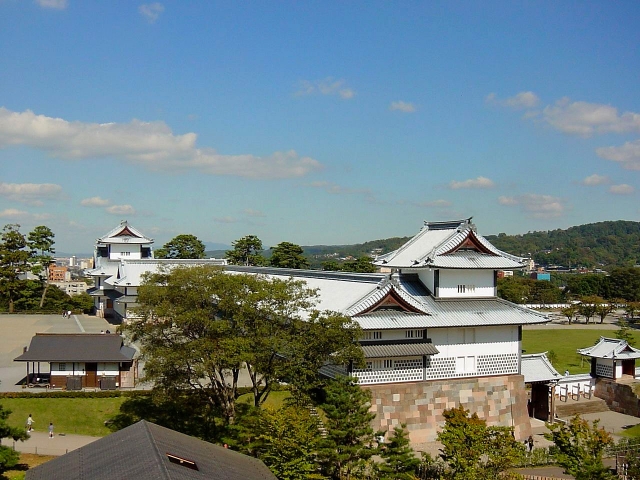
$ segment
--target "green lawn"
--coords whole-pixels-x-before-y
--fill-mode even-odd
[[[615,338],[615,330],[595,330],[577,327],[579,328],[573,329],[523,330],[522,348],[526,354],[554,351],[557,357],[554,367],[561,373],[568,369],[571,374],[582,373],[588,373],[591,368],[587,357],[583,362],[576,349],[588,347],[596,343],[600,336]],[[637,345],[640,345],[640,331],[632,331]]]
[[[12,411],[8,421],[11,426],[24,428],[28,414],[32,414],[35,421],[34,428],[38,431],[48,432],[48,422],[53,422],[56,433],[77,434],[95,436],[105,436],[112,432],[104,426],[104,422],[119,412],[120,405],[125,401],[126,397],[106,398],[10,398],[0,399],[0,403],[4,408]]]

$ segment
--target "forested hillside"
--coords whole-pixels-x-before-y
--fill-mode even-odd
[[[640,222],[624,221],[608,221],[572,227],[565,230],[559,230],[532,232],[521,235],[509,235],[503,234],[485,236],[488,240],[498,248],[507,252],[524,257],[532,257],[539,265],[560,265],[573,268],[580,267],[609,269],[613,267],[628,267],[640,264]]]

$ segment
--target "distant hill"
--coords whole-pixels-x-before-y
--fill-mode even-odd
[[[540,231],[517,235],[507,235],[503,233],[496,235],[484,235],[490,242],[503,251],[522,257],[530,257],[543,266],[556,265],[573,268],[578,267],[609,269],[615,267],[634,266],[640,264],[640,222],[626,221],[608,221],[571,227],[565,230]],[[302,246],[305,255],[309,260],[312,268],[321,268],[322,262],[349,257],[357,258],[366,255],[385,254],[398,248],[412,237],[393,237],[356,244],[344,245],[320,245]],[[205,253],[207,257],[223,258],[229,247],[223,250],[209,250]],[[269,257],[270,251],[265,249],[264,256]]]
[[[607,221],[571,227],[565,230],[560,229],[549,231],[531,232],[520,235],[510,235],[502,234],[485,236],[488,240],[498,248],[514,255],[533,258],[535,262],[545,266],[552,265],[559,265],[572,268],[579,267],[609,269],[613,267],[630,267],[640,264],[640,222],[626,221]]]

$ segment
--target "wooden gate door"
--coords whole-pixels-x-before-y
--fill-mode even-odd
[[[97,363],[85,363],[86,375],[86,381],[85,388],[95,388],[98,386],[97,381]]]

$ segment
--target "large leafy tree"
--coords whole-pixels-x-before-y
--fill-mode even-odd
[[[5,225],[0,236],[0,293],[7,298],[10,313],[14,312],[14,302],[18,297],[21,289],[22,281],[19,277],[28,270],[28,261],[31,253],[26,249],[27,245],[27,240],[23,234],[19,231],[20,225],[14,224]]]
[[[304,252],[301,246],[288,242],[282,242],[271,249],[270,265],[276,267],[281,268],[302,269],[309,268],[309,263],[303,254]]]
[[[411,448],[407,430],[405,424],[401,424],[399,427],[395,428],[393,433],[388,442],[381,451],[380,455],[383,461],[378,467],[379,477],[380,480],[414,480],[417,478],[416,473],[421,463],[420,459],[416,457],[414,450]]]
[[[378,449],[372,447],[375,439],[371,421],[375,418],[375,414],[370,412],[371,392],[363,389],[351,378],[339,376],[336,380],[329,382],[325,389],[326,399],[321,406],[325,414],[325,425],[327,432],[326,436],[320,441],[320,447],[318,453],[323,473],[332,479],[354,478],[354,475],[370,466],[368,462]]]
[[[7,420],[11,412],[10,410],[5,410],[1,404],[0,406],[0,439],[5,438],[11,438],[15,441],[24,441],[29,437],[25,430],[21,428],[11,427],[7,424]],[[19,458],[19,453],[9,447],[0,445],[0,475],[8,469],[17,465]]]
[[[39,307],[43,308],[45,299],[49,285],[48,279],[49,275],[49,267],[54,259],[53,255],[55,252],[54,243],[55,245],[55,235],[49,227],[43,226],[37,226],[28,235],[28,248],[30,249],[31,261],[31,271],[39,277],[44,286]]]
[[[189,259],[200,259],[205,257],[205,244],[195,236],[190,234],[182,234],[175,237],[160,248],[155,251],[155,258],[162,258]]]
[[[263,250],[262,242],[256,235],[248,235],[232,242],[232,250],[227,251],[225,254],[225,258],[227,258],[231,264],[237,265],[254,266],[260,266],[265,264],[266,260],[261,254]]]
[[[630,267],[628,268],[617,268],[612,270],[608,279],[608,298],[620,297],[629,302],[636,302],[640,301],[640,268],[636,267]]]
[[[260,406],[267,397],[273,385],[281,379],[288,378],[295,372],[293,360],[306,356],[310,364],[321,365],[334,353],[354,351],[352,341],[360,331],[352,327],[350,319],[343,317],[343,322],[333,322],[323,328],[316,326],[312,333],[342,340],[342,344],[334,343],[331,349],[311,350],[300,337],[308,327],[302,316],[316,303],[316,294],[302,282],[293,280],[271,279],[256,275],[231,275],[216,267],[204,266],[180,267],[147,276],[139,291],[139,321],[133,321],[125,328],[140,345],[146,361],[145,370],[148,378],[154,381],[158,390],[170,393],[190,388],[202,396],[210,407],[218,409],[229,424],[235,420],[238,377],[241,370],[245,368],[251,380],[255,406]],[[351,335],[340,336],[331,329],[345,329],[354,331]],[[311,318],[324,318],[332,315],[312,313]]]
[[[309,409],[295,405],[287,405],[277,410],[267,408],[260,411],[257,423],[254,429],[254,434],[258,436],[252,443],[252,453],[262,460],[280,480],[324,479],[325,477],[319,473],[316,452],[320,438],[318,426],[318,420],[311,415]]]
[[[576,414],[568,423],[557,423],[548,425],[552,432],[545,434],[546,438],[553,441],[555,445],[555,457],[559,465],[564,468],[565,473],[572,475],[578,480],[611,480],[616,478],[603,463],[604,450],[614,442],[611,435],[600,427],[597,420],[591,424]]]
[[[469,416],[469,411],[461,406],[443,411],[445,426],[438,434],[438,439],[443,445],[440,456],[447,465],[445,478],[454,480],[483,479],[492,479],[499,478],[501,474],[512,468],[516,461],[524,453],[524,446],[513,438],[512,429],[505,427],[488,427],[485,420],[481,419],[475,413]]]

